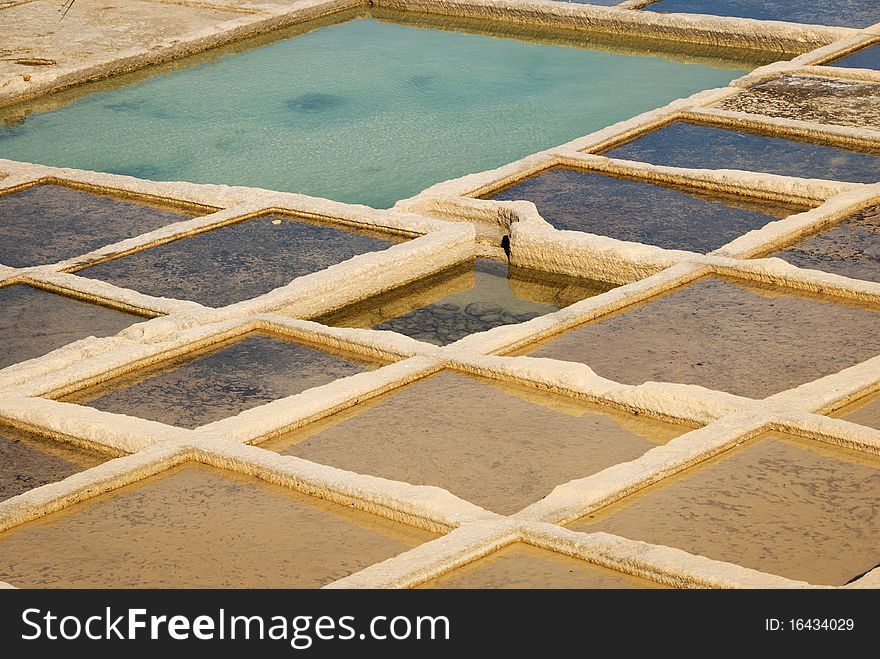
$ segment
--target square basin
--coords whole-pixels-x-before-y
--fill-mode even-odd
[[[880,282],[880,206],[873,206],[859,212],[844,220],[803,239],[787,248],[772,255],[800,267],[820,270],[859,279]]]
[[[494,200],[526,200],[534,203],[542,217],[558,229],[588,232],[627,241],[651,244],[666,248],[705,252],[712,251],[751,230],[805,209],[801,207],[738,196],[724,195],[702,190],[668,186],[563,167],[553,167],[491,195]]]
[[[561,589],[575,588],[582,589],[644,589],[661,588],[660,584],[641,578],[614,571],[582,560],[535,547],[524,543],[515,543],[423,584],[420,588],[466,589],[497,589],[538,588]]]
[[[833,412],[831,416],[872,428],[880,429],[880,394],[872,394],[874,395],[865,396],[844,407]]]
[[[107,454],[68,443],[54,440],[21,430],[0,422],[0,500],[4,500],[43,485],[59,481],[73,474],[98,465],[109,459]]]
[[[123,329],[143,319],[138,316],[96,304],[82,301],[24,284],[0,287],[0,332],[3,350],[0,354],[0,368],[38,357],[75,341],[91,336],[101,337],[114,335]]]
[[[870,183],[880,180],[880,151],[856,151],[818,143],[687,122],[672,122],[602,153],[609,157],[668,166],[703,169],[732,169],[770,173],[780,175],[864,183]]]
[[[723,109],[810,122],[875,129],[880,123],[880,84],[876,83],[794,74],[787,74],[755,85],[719,103],[718,107]]]
[[[880,44],[874,44],[863,48],[841,58],[828,63],[827,65],[831,66],[849,68],[880,69]]]
[[[503,165],[704,89],[722,86],[767,58],[754,52],[750,61],[726,55],[694,56],[686,45],[642,43],[638,39],[571,31],[561,36],[550,30],[533,38],[524,26],[493,27],[492,22],[381,12],[372,17],[362,11],[341,14],[239,43],[125,79],[103,81],[71,93],[38,100],[0,111],[0,153],[11,159],[125,174],[149,179],[254,186],[385,208],[438,182]]]
[[[298,277],[322,270],[360,254],[382,250],[401,240],[392,235],[350,229],[346,227],[312,223],[276,215],[265,215],[179,239],[83,269],[78,274],[156,296],[192,300],[208,306],[219,307],[261,295],[286,284]]]
[[[377,363],[352,355],[343,355],[283,337],[259,332],[254,332],[121,376],[65,396],[60,400],[86,405],[100,410],[143,418],[181,427],[192,428],[233,416],[245,410],[366,370],[378,367]]]
[[[477,259],[472,263],[463,264],[313,319],[329,326],[370,328],[393,331],[437,345],[446,345],[473,333],[485,331],[503,325],[519,323],[557,310],[585,298],[610,290],[614,286],[602,282],[555,275],[514,267],[487,259]]]
[[[264,447],[347,470],[418,484],[440,486],[473,503],[502,514],[512,514],[547,495],[556,486],[599,471],[617,463],[629,461],[687,431],[687,427],[670,424],[556,394],[449,371],[444,371],[269,441]]]
[[[600,375],[627,384],[639,384],[649,380],[692,384],[759,399],[836,372],[880,354],[880,333],[875,331],[880,315],[880,308],[730,278],[706,277],[685,286],[582,325],[532,346],[525,346],[516,353],[586,363]]]
[[[189,463],[27,523],[0,534],[0,579],[19,587],[78,588],[315,588],[339,579],[436,537],[431,533],[238,474]]]
[[[771,20],[843,27],[864,27],[880,22],[880,7],[872,0],[815,0],[811,2],[783,0],[660,0],[647,6],[647,10],[669,13],[690,13],[749,18],[760,20]]]
[[[110,244],[160,228],[202,214],[184,209],[119,199],[54,184],[43,184],[0,195],[0,264],[15,267],[23,267],[53,263],[84,254]]]
[[[688,552],[817,585],[844,585],[880,563],[878,498],[880,494],[880,458],[779,433],[770,433],[576,521],[570,527],[583,531],[602,531],[637,540],[679,548]]]

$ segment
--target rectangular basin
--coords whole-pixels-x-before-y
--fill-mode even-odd
[[[41,184],[0,195],[0,264],[15,267],[24,267],[54,263],[84,254],[104,246],[160,228],[208,212],[152,204],[101,195],[56,184]]]
[[[141,369],[65,396],[60,400],[85,405],[104,411],[138,417],[187,428],[193,428],[229,417],[251,408],[376,367],[380,364],[352,355],[342,355],[277,335],[255,332]]]
[[[854,278],[878,282],[880,278],[880,207],[876,205],[862,210],[830,227],[821,230],[772,255],[800,267],[814,269]]]
[[[851,54],[839,59],[833,61],[827,64],[836,67],[853,68],[880,69],[880,44],[875,44],[863,48]]]
[[[499,513],[511,514],[547,495],[556,486],[597,472],[611,465],[631,460],[689,430],[683,427],[535,389],[444,371],[269,441],[264,447],[347,470],[418,484],[441,486],[462,498]]]
[[[752,398],[762,398],[852,366],[880,353],[880,333],[876,332],[880,308],[772,286],[713,276],[689,284],[515,351],[520,354],[586,363],[601,376],[630,385],[650,381],[689,383]]]
[[[723,195],[704,190],[661,185],[645,181],[610,176],[594,172],[562,167],[552,167],[489,196],[494,200],[526,200],[534,203],[542,217],[558,229],[588,232],[627,241],[651,244],[666,248],[703,252],[713,251],[741,235],[777,219],[805,210],[804,207],[772,202],[741,196]]]
[[[253,186],[387,208],[437,182],[499,166],[707,88],[723,86],[767,57],[755,52],[747,59],[718,52],[707,56],[692,54],[694,47],[582,32],[531,34],[530,28],[378,11],[375,16],[353,11],[263,36],[154,69],[0,111],[0,151],[9,159],[125,174],[150,179]]]
[[[4,500],[43,485],[59,481],[71,475],[100,464],[108,459],[108,455],[68,443],[54,440],[15,428],[5,423],[0,422],[0,500]]]
[[[0,353],[0,368],[45,355],[49,352],[73,342],[91,336],[103,337],[114,335],[123,329],[143,319],[139,316],[96,304],[79,300],[24,284],[0,287],[0,334],[3,338],[3,349]]]
[[[880,522],[877,503],[880,492],[880,458],[774,432],[650,487],[572,523],[570,528],[586,531],[604,531],[637,540],[679,548],[695,554],[818,585],[844,585],[880,563],[880,549],[877,544]]]
[[[661,588],[659,584],[645,579],[614,571],[588,562],[522,543],[514,543],[475,561],[423,584],[420,588],[459,589],[515,589],[519,588],[580,589],[644,589]]]
[[[866,147],[862,150],[840,148],[811,141],[793,139],[682,121],[675,121],[602,152],[606,156],[620,159],[647,162],[658,165],[703,169],[732,169],[770,173],[779,175],[863,183],[872,183],[880,180],[880,151]]]
[[[436,537],[431,533],[251,478],[201,465],[187,464],[27,523],[0,534],[0,579],[19,587],[64,588],[317,588]]]
[[[471,263],[466,263],[313,319],[330,326],[370,328],[393,331],[437,345],[446,345],[477,332],[481,332],[503,325],[520,323],[557,310],[585,298],[610,290],[613,286],[602,282],[555,275],[514,267],[487,259],[477,259]]]
[[[846,406],[835,411],[831,416],[872,428],[880,429],[880,393],[863,397]]]
[[[319,271],[360,254],[381,250],[403,239],[390,234],[354,230],[344,226],[313,223],[274,214],[257,217],[166,243],[80,270],[78,274],[155,296],[191,300],[212,307],[220,307],[257,296],[289,283],[297,277]]]

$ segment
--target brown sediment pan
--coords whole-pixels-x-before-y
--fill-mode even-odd
[[[23,267],[51,263],[78,256],[129,237],[133,237],[200,214],[190,209],[138,202],[101,195],[56,184],[40,184],[21,190],[0,195],[0,264],[15,267]]]
[[[417,484],[440,486],[469,501],[499,513],[512,514],[548,494],[555,486],[589,475],[617,463],[629,461],[687,431],[687,427],[670,424],[559,395],[444,370],[391,393],[271,440],[263,447],[343,469]]]
[[[604,531],[632,539],[683,549],[689,552],[818,585],[842,585],[880,563],[877,539],[880,528],[880,458],[776,432],[763,435],[741,447],[575,521],[570,526],[576,530]]]
[[[55,482],[106,461],[111,456],[99,452],[46,438],[33,433],[23,431],[0,422],[0,500],[4,500],[45,484]]]
[[[517,350],[516,354],[586,363],[600,375],[627,384],[639,384],[649,380],[694,384],[743,396],[762,398],[836,372],[880,354],[880,333],[876,332],[880,308],[743,280],[711,276],[688,285]]]
[[[213,307],[220,307],[265,293],[288,283],[297,277],[316,272],[360,254],[384,249],[404,239],[399,236],[304,220],[277,214],[267,214],[162,244],[80,270],[80,275],[105,281],[151,295],[191,300]]]
[[[475,589],[480,588],[502,589],[527,588],[651,589],[663,587],[655,582],[621,573],[578,559],[562,555],[522,543],[517,543],[503,548],[487,556],[423,584],[419,588]]]
[[[380,364],[352,355],[343,355],[268,333],[254,332],[148,367],[65,396],[61,400],[90,406],[101,410],[144,418],[182,427],[192,428],[237,414],[244,410],[366,370],[377,368]]]
[[[833,412],[831,416],[862,425],[874,428],[880,429],[880,393],[872,395],[865,396]]]
[[[0,335],[2,339],[2,351],[0,355],[0,369],[39,356],[75,341],[91,336],[110,336],[143,319],[137,316],[96,304],[86,302],[23,284],[0,287]]]
[[[430,533],[247,477],[201,465],[187,464],[0,534],[0,579],[22,587],[244,588],[289,587],[318,587],[437,537]]]
[[[718,106],[723,109],[760,114],[768,116],[820,123],[876,129],[880,124],[880,84],[876,83],[793,74],[787,74],[755,85],[740,93],[721,102]]]
[[[876,282],[880,280],[880,206],[875,205],[860,211],[848,218],[816,233],[772,255],[781,258],[794,265]]]

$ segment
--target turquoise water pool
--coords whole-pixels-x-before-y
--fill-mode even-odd
[[[248,185],[326,197],[384,208],[437,182],[501,164],[569,140],[702,89],[724,85],[747,70],[722,61],[716,66],[652,57],[619,54],[359,19],[147,78],[135,84],[86,95],[50,111],[19,114],[0,125],[0,157],[132,175],[152,179]]]

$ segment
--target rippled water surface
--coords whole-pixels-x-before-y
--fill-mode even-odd
[[[854,27],[864,27],[880,21],[880,7],[875,0],[815,0],[811,2],[784,0],[661,0],[648,6],[648,10],[663,12],[675,12],[705,14],[751,18],[761,20],[775,20],[802,23]]]
[[[331,26],[249,51],[231,54],[154,76],[130,85],[81,97],[66,105],[45,102],[36,110],[6,111],[0,129],[0,157],[127,174],[152,179],[239,184],[299,192],[385,208],[439,181],[496,166],[576,137],[702,89],[719,86],[742,74],[746,67],[719,61],[717,67],[647,56],[634,56],[393,24],[364,19]]]

